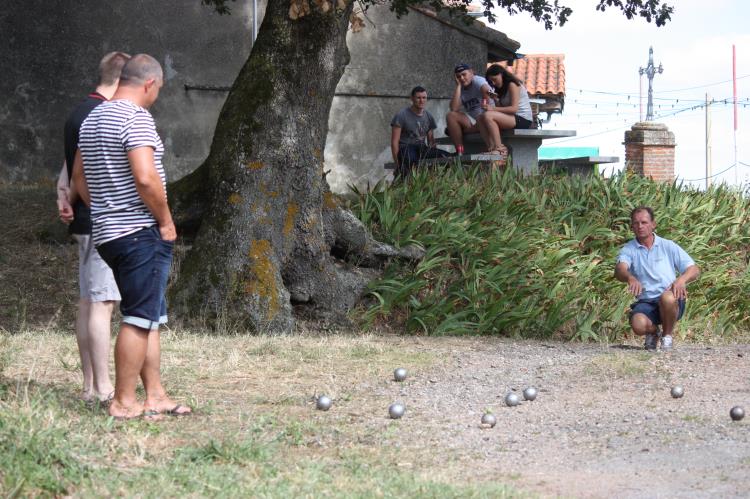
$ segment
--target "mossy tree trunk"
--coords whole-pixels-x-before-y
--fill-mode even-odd
[[[353,2],[345,1],[346,9],[323,12],[316,8],[295,20],[289,16],[289,2],[270,0],[253,50],[230,91],[219,118],[209,157],[199,169],[170,187],[170,196],[178,223],[199,226],[192,246],[180,267],[178,278],[170,293],[170,308],[178,315],[227,320],[236,325],[273,333],[288,332],[293,326],[292,303],[303,303],[315,308],[343,311],[372,275],[336,262],[330,253],[335,234],[325,227],[325,221],[344,216],[331,197],[324,175],[323,153],[328,129],[328,119],[335,88],[349,59],[345,38]]]

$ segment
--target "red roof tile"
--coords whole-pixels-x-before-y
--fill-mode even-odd
[[[564,54],[527,54],[522,59],[516,60],[512,66],[508,66],[506,62],[499,63],[505,66],[524,82],[530,96],[539,97],[546,96],[550,97],[555,96],[565,97],[565,77]]]

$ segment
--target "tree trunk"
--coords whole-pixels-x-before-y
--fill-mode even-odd
[[[325,14],[313,6],[311,13],[295,20],[290,18],[288,1],[270,0],[251,54],[229,93],[218,121],[209,157],[199,169],[170,187],[170,198],[180,226],[199,225],[192,247],[181,264],[178,277],[170,293],[170,308],[179,316],[201,317],[211,322],[217,320],[262,332],[281,333],[290,331],[294,324],[291,305],[301,303],[313,309],[344,313],[359,297],[364,286],[375,274],[371,270],[354,268],[331,257],[331,248],[338,241],[339,251],[373,250],[367,232],[340,209],[329,191],[324,175],[323,154],[328,128],[328,117],[335,89],[349,59],[345,38],[353,2],[347,0],[344,11],[332,9]],[[392,248],[384,247],[379,255],[390,256]]]

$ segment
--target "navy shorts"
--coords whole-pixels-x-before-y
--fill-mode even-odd
[[[152,330],[167,322],[167,311],[165,295],[172,258],[174,242],[163,241],[157,225],[155,225],[99,245],[97,249],[103,260],[111,267],[121,295],[120,309],[123,317],[123,322],[143,329]]]
[[[660,315],[658,299],[654,300],[640,300],[632,304],[631,307],[630,317],[637,313],[641,313],[647,316],[651,320],[652,324],[657,325],[661,324],[661,320]],[[685,299],[678,299],[678,313],[677,320],[682,318],[685,308]]]

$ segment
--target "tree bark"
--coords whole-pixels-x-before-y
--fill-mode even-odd
[[[376,275],[372,270],[356,268],[331,256],[331,247],[338,245],[338,253],[369,251],[373,256],[393,256],[393,248],[371,243],[370,235],[338,206],[325,181],[323,155],[328,128],[328,119],[335,88],[350,58],[345,40],[353,1],[346,1],[346,9],[322,12],[314,6],[309,14],[294,20],[289,16],[289,1],[270,0],[251,55],[238,76],[226,100],[218,121],[209,157],[199,169],[170,187],[170,199],[179,225],[197,231],[195,239],[180,267],[178,277],[170,292],[170,308],[180,317],[199,317],[210,322],[218,320],[259,332],[284,333],[293,329],[292,304],[305,304],[308,308],[340,316],[358,300],[365,285]]]

